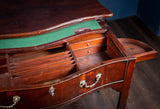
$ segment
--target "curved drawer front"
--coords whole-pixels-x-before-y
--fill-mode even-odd
[[[125,62],[120,62],[114,63],[98,68],[87,73],[85,73],[73,79],[71,79],[50,87],[41,88],[37,89],[27,90],[22,91],[8,92],[0,93],[0,96],[4,99],[0,99],[4,101],[0,101],[1,104],[0,105],[5,105],[12,104],[12,97],[16,95],[20,96],[21,100],[15,105],[16,108],[20,108],[25,107],[30,109],[31,108],[35,108],[33,109],[40,108],[50,106],[56,106],[64,103],[75,98],[81,97],[83,95],[95,90],[99,88],[101,88],[110,84],[113,84],[117,82],[122,82],[124,79],[125,74],[125,70],[126,62],[124,61]],[[83,81],[84,79],[88,86],[92,86],[90,87],[81,87],[80,82]],[[97,80],[96,75],[100,73],[102,75]]]

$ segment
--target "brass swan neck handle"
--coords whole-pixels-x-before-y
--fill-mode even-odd
[[[20,97],[18,96],[13,96],[13,104],[12,104],[8,106],[4,106],[0,105],[0,108],[8,108],[6,109],[12,108],[20,101]]]
[[[80,87],[89,88],[90,88],[96,85],[100,79],[102,75],[102,73],[98,73],[96,76],[95,81],[93,84],[89,85],[86,84],[88,83],[84,80],[83,79],[80,83]]]

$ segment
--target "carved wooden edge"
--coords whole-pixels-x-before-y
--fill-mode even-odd
[[[11,53],[16,53],[31,52],[37,50],[43,50],[51,48],[55,48],[59,45],[64,43],[68,40],[73,39],[79,36],[86,35],[95,34],[102,33],[106,33],[104,32],[108,31],[109,28],[107,24],[106,25],[106,20],[103,16],[102,18],[97,18],[97,22],[99,23],[102,28],[103,29],[90,30],[86,29],[88,30],[86,31],[79,32],[79,30],[77,30],[78,32],[79,33],[71,36],[69,36],[65,38],[63,38],[59,40],[44,44],[30,47],[13,48],[4,49],[0,49],[0,54]],[[85,29],[84,29],[82,30],[87,30]]]
[[[55,31],[59,29],[65,28],[65,27],[73,25],[79,23],[91,20],[95,20],[108,17],[112,17],[113,15],[112,11],[110,14],[98,15],[94,16],[90,16],[77,19],[76,19],[69,21],[56,25],[52,27],[47,28],[35,31],[23,33],[6,34],[4,34],[0,35],[0,39],[7,39],[16,38],[31,37],[37,35],[39,35]]]
[[[9,1],[13,1],[11,0],[6,1],[8,2],[0,2],[2,12],[1,15],[0,21],[2,24],[0,27],[2,31],[0,33],[0,39],[5,38],[3,39],[10,38],[15,38],[28,37],[32,36],[46,33],[57,30],[58,29],[78,23],[90,20],[95,20],[99,19],[103,17],[112,17],[113,13],[104,6],[97,0],[85,0],[81,1],[71,0],[66,1],[64,0],[59,1],[57,0],[47,0],[44,2],[43,0],[39,0],[39,2],[32,2],[32,0],[28,0],[27,2],[22,2],[22,4],[21,4],[17,1],[18,2],[14,4]],[[8,6],[7,10],[3,8],[7,5]],[[30,16],[27,15],[28,12]],[[28,25],[26,27],[25,23],[26,24]],[[45,8],[41,8],[45,6]],[[39,10],[41,10],[40,14]],[[45,2],[44,3],[44,4],[41,3]],[[25,9],[25,10],[22,9],[26,8]]]

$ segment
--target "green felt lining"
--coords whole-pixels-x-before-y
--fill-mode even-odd
[[[7,39],[1,39],[0,42],[0,49],[15,48],[28,47],[40,45],[48,43],[64,38],[75,34],[74,32],[76,29],[83,28],[83,27],[90,28],[92,30],[96,29],[100,29],[101,27],[97,22],[96,20],[93,20],[89,21],[83,22],[76,24],[60,29],[59,30],[44,34],[30,37],[23,38]]]

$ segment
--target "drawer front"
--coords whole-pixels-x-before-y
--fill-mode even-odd
[[[105,46],[98,46],[94,47],[91,47],[79,50],[74,51],[74,55],[78,58],[79,57],[90,55],[98,52],[104,51],[106,49]]]
[[[31,108],[35,109],[50,106],[54,105],[55,106],[72,99],[76,97],[80,97],[83,93],[83,95],[89,93],[90,90],[94,91],[92,90],[95,88],[101,88],[100,86],[110,83],[111,84],[119,81],[124,79],[126,62],[117,62],[94,70],[79,76],[73,79],[66,81],[63,82],[53,86],[55,89],[52,94],[53,94],[53,97],[49,91],[50,87],[41,88],[37,89],[33,89],[21,91],[10,92],[0,93],[0,95],[2,99],[0,99],[0,105],[7,105],[12,103],[12,97],[15,95],[17,95],[21,97],[21,100],[15,106],[16,108],[21,109],[25,107],[26,108],[31,109]],[[81,87],[80,82],[82,81],[85,80],[88,86],[93,86],[89,88],[83,87]],[[101,73],[101,77],[100,77],[97,82],[96,75],[100,73]]]
[[[72,44],[70,44],[70,45],[72,49],[72,50],[76,50],[90,47],[100,45],[102,45],[106,43],[107,42],[103,39],[106,39],[104,37],[102,38],[94,39],[92,40],[84,41]]]

